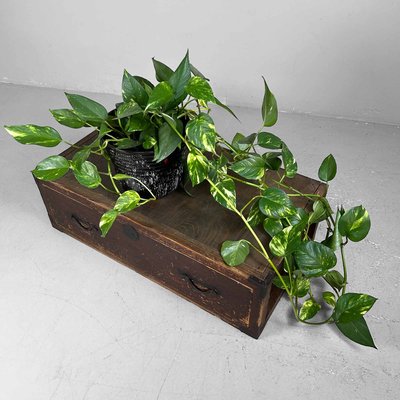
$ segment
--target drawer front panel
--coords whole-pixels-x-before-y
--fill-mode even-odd
[[[98,226],[101,212],[94,207],[90,207],[53,190],[45,185],[41,185],[40,189],[51,221],[54,227],[72,236],[151,279],[240,329],[246,330],[250,324],[250,315],[253,296],[253,288],[236,281],[193,259],[182,249],[178,251],[150,237],[144,228],[139,225],[127,224],[123,218],[117,219],[106,238],[102,238]]]

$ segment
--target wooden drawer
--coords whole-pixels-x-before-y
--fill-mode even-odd
[[[46,183],[41,185],[41,193],[47,200],[47,208],[52,225],[57,229],[73,237],[130,267],[143,275],[195,303],[204,309],[217,315],[231,324],[243,330],[249,329],[251,307],[254,289],[250,286],[225,275],[206,265],[184,254],[178,246],[166,238],[162,239],[153,237],[152,233],[138,223],[132,223],[126,218],[122,217],[116,222],[106,238],[102,238],[98,226],[99,217],[105,209],[90,207],[76,198],[72,199],[53,189]]]

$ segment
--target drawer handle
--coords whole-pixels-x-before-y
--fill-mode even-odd
[[[136,240],[135,241],[139,240],[139,234],[138,232],[133,226],[124,224],[123,226],[123,230],[126,235],[132,240]]]
[[[75,221],[79,226],[85,230],[90,231],[94,230],[98,231],[98,228],[92,224],[80,218],[74,214],[72,214],[71,217],[71,219]]]
[[[187,274],[185,273],[181,274],[186,278],[189,283],[197,290],[203,293],[219,295],[218,296],[221,294],[214,288],[210,288],[198,282],[197,282]]]

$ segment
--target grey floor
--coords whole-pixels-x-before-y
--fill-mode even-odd
[[[331,327],[312,328],[294,323],[286,299],[280,302],[259,340],[252,339],[193,305],[69,237],[51,228],[38,191],[29,172],[40,160],[53,153],[55,149],[21,146],[6,134],[0,133],[0,363],[1,399],[24,400],[63,399],[170,400],[295,399],[397,399],[400,386],[400,303],[399,290],[400,252],[399,247],[400,127],[282,113],[279,123],[272,131],[285,138],[297,157],[301,173],[314,177],[322,159],[332,151],[338,161],[338,175],[330,188],[329,197],[333,203],[349,207],[362,203],[371,213],[372,227],[369,237],[359,244],[350,244],[348,254],[350,291],[371,293],[379,299],[367,318],[379,350],[360,347],[347,342]],[[0,124],[34,123],[43,125],[53,123],[47,108],[61,108],[67,105],[61,90],[9,85],[0,85]],[[237,108],[237,112],[242,120],[241,126],[227,115],[217,111],[215,119],[222,133],[228,137],[239,130],[251,133],[260,123],[259,110]],[[111,107],[117,98],[110,95],[91,95]],[[73,141],[82,137],[82,132],[61,129],[67,139]]]

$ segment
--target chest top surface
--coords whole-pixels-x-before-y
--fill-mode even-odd
[[[273,274],[265,259],[255,251],[251,251],[245,263],[235,268],[225,265],[220,255],[221,244],[226,240],[233,240],[246,239],[254,243],[254,240],[239,217],[234,213],[218,204],[212,197],[207,182],[191,189],[192,197],[182,190],[178,190],[163,198],[140,207],[120,217],[124,223],[140,224],[145,229],[160,237],[164,242],[177,244],[183,253],[186,248],[191,254],[196,253],[198,257],[211,262],[220,271],[243,277],[253,276],[262,280],[269,279]],[[75,179],[71,172],[55,182],[43,182],[44,185],[69,197],[83,199],[88,206],[99,210],[99,220],[102,213],[113,207],[116,196],[100,188],[93,190],[81,186]],[[326,195],[327,185],[299,174],[292,179],[286,179],[287,184],[304,193],[317,193],[321,195]],[[237,188],[237,203],[239,210],[255,194],[254,188],[238,183]],[[312,202],[303,197],[292,197],[295,206],[311,210]],[[255,229],[264,244],[268,250],[269,237],[262,229]],[[90,160],[97,165],[100,171],[106,171],[105,166],[102,159],[94,157]],[[77,149],[71,147],[61,154],[69,159],[72,158]],[[266,181],[267,183],[277,178],[276,172],[269,171]],[[93,133],[77,143],[82,146],[92,140]]]

